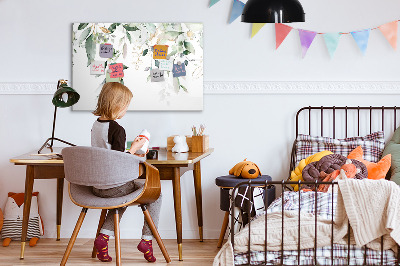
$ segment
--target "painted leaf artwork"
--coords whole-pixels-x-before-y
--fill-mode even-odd
[[[95,110],[97,99],[103,85],[108,82],[120,82],[129,88],[133,93],[133,98],[128,110],[203,110],[203,24],[199,23],[73,23],[73,82],[72,86],[81,96],[80,101],[73,106],[73,110]]]

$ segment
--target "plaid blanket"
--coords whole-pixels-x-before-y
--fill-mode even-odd
[[[336,194],[317,192],[317,196],[314,191],[306,192],[294,192],[291,191],[283,193],[285,194],[277,199],[268,207],[267,214],[282,211],[282,203],[284,210],[299,210],[302,212],[312,213],[327,219],[332,219],[332,212],[335,216],[336,200]],[[328,246],[316,249],[317,265],[343,265],[347,265],[348,253],[348,245],[333,244],[333,255],[334,259],[332,264],[332,247]],[[350,245],[350,261],[349,265],[375,265],[381,265],[381,252],[362,247],[358,247],[354,245]],[[314,249],[301,250],[299,256],[297,250],[287,251],[285,250],[283,254],[283,265],[298,265],[298,259],[300,259],[300,265],[314,265]],[[267,258],[266,265],[281,265],[281,251],[267,251],[267,253],[263,252],[250,252],[250,265],[265,264],[265,254]],[[394,252],[391,250],[385,250],[383,253],[383,261],[384,265],[395,265],[396,259]],[[241,265],[248,264],[248,253],[235,254],[235,265]],[[261,215],[265,215],[265,212],[253,218],[256,219]]]

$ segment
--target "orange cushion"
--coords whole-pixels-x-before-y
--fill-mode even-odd
[[[368,179],[372,179],[376,180],[385,178],[387,173],[388,172],[391,165],[391,154],[388,154],[382,158],[379,162],[375,163],[367,161],[363,159],[363,151],[361,146],[356,147],[352,152],[351,151],[347,158],[351,159],[355,159],[365,164],[367,168],[368,172]]]

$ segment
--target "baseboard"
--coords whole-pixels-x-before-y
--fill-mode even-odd
[[[280,94],[400,94],[400,81],[256,81],[204,81],[204,94]],[[53,94],[56,87],[56,83],[18,83],[0,83],[0,93],[5,95],[22,94]]]

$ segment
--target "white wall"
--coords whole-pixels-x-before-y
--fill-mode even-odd
[[[204,76],[205,81],[334,81],[398,81],[399,53],[392,50],[379,31],[372,31],[367,55],[362,57],[350,35],[343,36],[334,59],[330,60],[321,36],[317,37],[305,59],[301,59],[298,32],[292,32],[278,51],[274,50],[275,43],[273,25],[266,25],[257,36],[250,40],[251,26],[237,21],[231,25],[227,24],[231,0],[222,0],[209,10],[208,0],[134,1],[129,0],[117,1],[114,8],[109,8],[110,1],[98,0],[72,1],[56,1],[0,0],[0,23],[2,59],[0,66],[0,82],[55,82],[60,78],[71,78],[71,22],[160,21],[203,22],[205,27]],[[278,95],[215,95],[205,94],[203,112],[130,112],[121,121],[127,132],[128,138],[133,138],[144,127],[153,133],[153,145],[165,146],[167,136],[178,133],[189,134],[192,124],[205,123],[215,152],[202,162],[203,204],[205,238],[218,238],[223,215],[219,208],[219,192],[214,182],[215,177],[226,174],[235,163],[246,157],[259,165],[263,174],[270,174],[276,181],[284,178],[288,170],[290,147],[294,137],[294,114],[300,107],[311,105],[398,105],[399,95]],[[37,149],[51,133],[52,114],[51,95],[0,95],[0,207],[4,207],[8,191],[20,192],[24,190],[25,167],[12,165],[8,162],[9,158]],[[347,31],[373,27],[397,19],[400,2],[387,0],[378,2],[372,0],[330,1],[302,0],[308,22],[293,26],[322,32],[331,31]],[[91,124],[95,118],[88,112],[79,112],[59,109],[56,136],[79,145],[89,145]],[[40,192],[40,209],[46,228],[46,237],[55,237],[56,180],[40,180],[35,182],[34,190]],[[197,238],[197,222],[192,177],[188,172],[182,178],[183,238]],[[164,198],[159,229],[163,238],[176,238],[171,183],[163,180],[162,187]],[[142,220],[139,208],[130,208],[121,223],[123,238],[139,238]],[[69,237],[80,210],[71,203],[65,189],[64,198],[64,213],[62,223],[62,237]],[[79,237],[93,237],[97,223],[99,212],[90,210]]]

